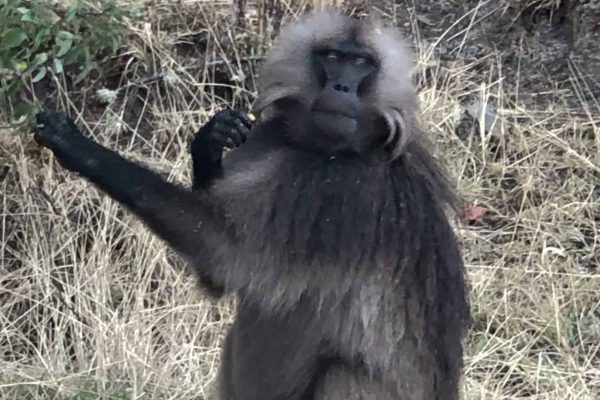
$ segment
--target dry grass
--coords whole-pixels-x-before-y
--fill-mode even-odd
[[[442,68],[432,56],[432,45],[417,40],[418,62],[414,76],[419,83],[424,125],[431,134],[463,197],[488,208],[488,213],[474,224],[459,226],[470,281],[474,323],[467,342],[465,399],[566,399],[589,400],[600,398],[600,182],[600,106],[597,101],[579,101],[576,110],[566,107],[587,89],[575,77],[573,91],[551,93],[554,102],[541,111],[521,100],[518,73],[506,76],[494,54],[477,65],[456,64]],[[87,183],[60,168],[51,154],[36,147],[30,135],[14,133],[5,128],[0,131],[0,397],[4,399],[109,399],[202,399],[217,369],[220,342],[232,316],[231,301],[214,302],[204,296],[178,259],[127,212]],[[122,75],[104,84],[123,87],[116,103],[101,107],[91,95],[75,97],[58,81],[58,104],[84,119],[81,123],[97,140],[168,175],[170,179],[189,182],[189,158],[185,146],[202,122],[224,105],[247,108],[251,101],[251,72],[279,16],[257,13],[250,28],[233,30],[224,21],[225,9],[214,1],[207,9],[203,2],[189,0],[180,7],[158,5],[150,9],[147,23],[132,24],[126,51],[119,61]],[[462,100],[466,95],[496,107],[490,134],[476,127],[461,139],[453,132],[461,120]],[[236,84],[224,83],[223,75],[241,77]]]

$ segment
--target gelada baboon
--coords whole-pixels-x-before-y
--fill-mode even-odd
[[[192,191],[167,182],[143,166],[134,164],[80,134],[73,122],[62,114],[45,112],[38,115],[37,141],[52,150],[63,166],[84,176],[138,216],[152,230],[191,262],[201,279],[215,291],[236,292],[239,302],[237,317],[226,339],[219,381],[219,400],[458,399],[462,362],[461,340],[469,317],[462,260],[445,211],[456,200],[426,146],[416,122],[417,103],[409,75],[410,58],[398,34],[375,21],[360,21],[334,13],[321,13],[286,28],[262,68],[255,123],[238,111],[220,111],[201,129],[192,144],[194,187]],[[222,158],[223,148],[234,148]]]

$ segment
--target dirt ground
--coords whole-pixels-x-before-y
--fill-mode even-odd
[[[173,180],[190,183],[188,142],[209,116],[223,107],[249,109],[255,95],[255,79],[261,58],[282,22],[311,8],[338,3],[349,12],[375,14],[400,27],[415,53],[414,81],[418,87],[422,121],[466,206],[466,216],[456,227],[464,253],[471,290],[473,325],[466,341],[464,399],[559,399],[590,400],[600,398],[600,0],[336,1],[233,1],[184,1],[150,1],[143,21],[130,21],[128,39],[114,63],[113,73],[76,86],[67,80],[45,81],[31,89],[46,106],[69,110],[88,135],[134,160],[142,162]],[[52,156],[32,142],[31,132],[9,128],[9,111],[0,109],[0,397],[4,399],[204,399],[219,364],[219,346],[234,313],[233,300],[212,301],[198,287],[181,260],[128,213],[89,184],[60,168]],[[96,91],[102,88],[119,91],[115,102],[104,103]]]

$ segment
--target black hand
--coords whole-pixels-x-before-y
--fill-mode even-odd
[[[65,113],[59,112],[44,111],[37,114],[36,119],[38,126],[34,134],[34,138],[38,144],[51,150],[55,155],[60,163],[66,168],[73,171],[79,171],[79,167],[76,158],[78,150],[88,139],[82,136],[75,124]]]
[[[224,147],[231,149],[239,146],[245,142],[251,127],[251,122],[245,113],[233,110],[223,110],[214,115],[206,125],[200,129],[192,143],[191,150],[194,174],[193,185],[195,189],[206,189],[214,179],[222,176],[222,168],[221,164],[223,151]]]
[[[63,143],[68,135],[78,135],[79,132],[71,119],[69,119],[65,113],[56,113],[45,111],[37,114],[36,117],[36,121],[38,124],[38,128],[35,133],[34,138],[41,145],[53,149],[58,148]]]

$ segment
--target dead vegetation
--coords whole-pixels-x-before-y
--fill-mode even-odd
[[[342,4],[358,13],[370,10],[399,25],[410,37],[416,53],[415,81],[419,84],[423,123],[468,205],[478,205],[486,213],[458,226],[471,284],[473,324],[468,341],[464,391],[466,399],[595,399],[600,397],[600,95],[589,64],[566,60],[566,69],[540,69],[535,52],[540,41],[520,25],[518,10],[509,1],[431,2],[348,2]],[[128,213],[88,184],[60,168],[50,154],[34,145],[30,133],[0,128],[0,396],[4,399],[202,399],[215,373],[223,334],[233,312],[231,301],[213,302],[202,294],[180,260]],[[68,110],[96,140],[177,180],[189,183],[190,162],[186,147],[197,128],[215,111],[224,107],[248,109],[253,99],[254,77],[262,55],[284,18],[332,1],[236,2],[232,9],[228,2],[189,0],[175,3],[153,2],[144,21],[131,22],[127,45],[114,61],[117,72],[77,88],[57,77],[48,81],[46,89],[33,91],[47,104]],[[530,1],[545,24],[561,2]],[[501,21],[513,36],[490,37]],[[440,11],[445,7],[459,17],[447,22]]]

